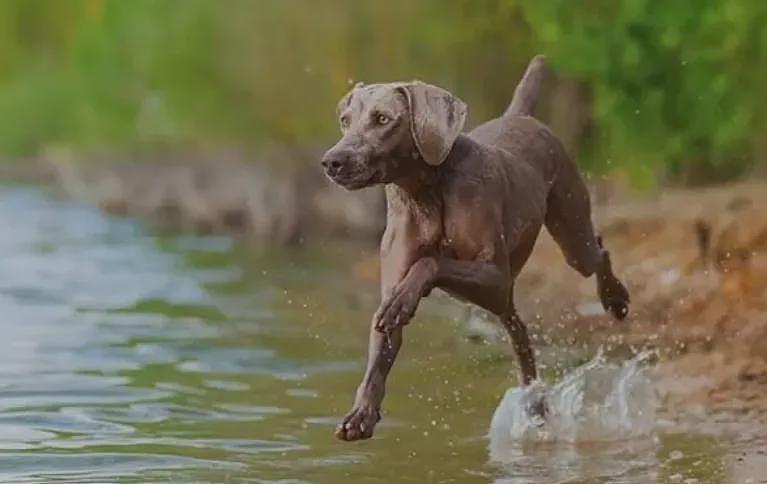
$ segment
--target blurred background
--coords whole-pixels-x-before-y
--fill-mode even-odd
[[[62,151],[102,163],[126,158],[160,164],[171,158],[220,156],[235,151],[248,162],[298,170],[313,169],[316,156],[337,136],[334,105],[352,83],[419,78],[449,88],[470,104],[470,126],[498,114],[508,103],[519,76],[533,54],[546,53],[554,74],[538,116],[550,123],[587,173],[596,176],[612,174],[624,184],[642,190],[673,184],[698,184],[731,180],[764,168],[767,124],[767,9],[761,0],[659,2],[651,0],[569,2],[565,0],[527,2],[515,0],[327,1],[320,7],[309,1],[197,0],[4,0],[0,6],[0,112],[4,115],[0,132],[0,155],[18,161]]]
[[[757,482],[767,474],[767,188],[767,5],[763,0],[388,0],[0,0],[0,332],[0,481],[180,481],[338,482],[350,478],[370,482],[614,482]],[[436,295],[423,304],[393,375],[380,432],[363,446],[345,446],[332,440],[332,428],[349,406],[364,361],[368,321],[378,302],[376,247],[386,208],[380,188],[349,193],[327,182],[319,168],[319,155],[338,138],[335,103],[355,83],[418,79],[446,87],[469,104],[469,128],[504,111],[531,56],[545,53],[551,70],[537,110],[578,161],[593,195],[595,220],[633,294],[630,324],[616,326],[602,313],[591,282],[574,275],[545,233],[518,285],[518,306],[529,324],[544,378],[550,382],[592,357],[600,346],[618,362],[642,348],[659,352],[653,375],[659,396],[657,436],[638,445],[496,450],[509,460],[488,464],[485,435],[493,410],[504,391],[515,384],[515,360],[497,325],[483,315]]]
[[[647,183],[669,180],[711,181],[741,175],[765,155],[767,61],[766,9],[760,0],[673,3],[645,0],[570,2],[566,1],[526,2],[511,0],[390,2],[329,0],[320,8],[308,1],[112,0],[5,0],[2,4],[2,40],[0,44],[0,105],[5,119],[0,144],[5,156],[29,156],[55,145],[83,152],[159,153],[236,146],[255,151],[273,143],[288,146],[325,144],[337,134],[332,108],[351,82],[423,78],[454,90],[469,103],[474,124],[497,114],[507,103],[520,73],[534,53],[546,53],[557,78],[542,114],[562,132],[584,166],[597,172],[625,171]]]

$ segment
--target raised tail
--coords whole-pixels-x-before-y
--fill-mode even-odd
[[[530,62],[524,75],[515,90],[513,98],[509,106],[503,116],[532,116],[534,113],[541,86],[545,78],[546,72],[546,65],[544,55],[536,55]]]

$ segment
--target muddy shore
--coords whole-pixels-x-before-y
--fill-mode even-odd
[[[707,189],[668,191],[651,198],[595,207],[595,218],[613,255],[614,267],[625,277],[632,294],[632,311],[628,323],[615,323],[604,316],[599,309],[591,282],[574,278],[548,236],[538,247],[520,286],[542,303],[532,304],[534,311],[545,320],[570,320],[589,329],[585,334],[594,343],[626,342],[637,348],[654,348],[659,352],[657,387],[665,406],[765,415],[767,411],[767,185],[746,183]],[[552,307],[551,301],[563,301],[559,306]]]

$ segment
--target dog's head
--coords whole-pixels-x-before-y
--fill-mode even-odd
[[[365,85],[358,84],[342,98],[338,105],[337,112],[342,135],[341,139],[324,154],[321,163],[328,177],[339,185],[351,190],[358,189],[376,184],[389,183],[408,177],[425,165],[438,165],[445,160],[464,124],[466,116],[466,104],[446,90],[420,82]]]

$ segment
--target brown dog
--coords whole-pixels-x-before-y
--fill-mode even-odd
[[[387,202],[387,225],[381,244],[381,303],[372,320],[367,369],[356,394],[353,408],[336,430],[336,436],[344,441],[371,437],[380,415],[386,380],[402,342],[402,328],[409,323],[421,299],[437,287],[462,300],[469,301],[499,316],[510,336],[519,360],[525,385],[536,379],[535,361],[525,326],[516,313],[513,302],[514,282],[532,250],[542,225],[546,227],[563,251],[568,263],[586,278],[596,273],[598,293],[605,309],[621,320],[628,314],[629,293],[612,272],[610,260],[592,226],[589,195],[574,163],[548,128],[531,117],[545,69],[542,57],[536,57],[530,64],[505,114],[461,135],[467,108],[460,99],[440,88],[419,82],[357,85],[340,100],[337,110],[343,138],[324,155],[321,164],[332,181],[350,190],[385,183]]]

